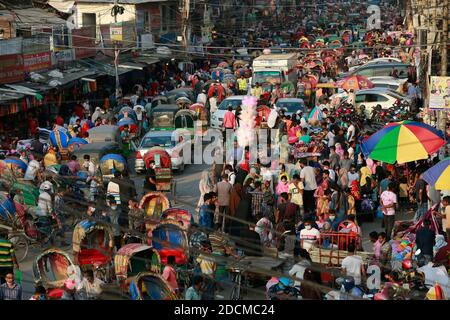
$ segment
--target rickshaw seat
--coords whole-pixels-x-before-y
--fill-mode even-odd
[[[161,262],[165,265],[167,264],[167,260],[168,256],[174,256],[176,261],[176,265],[186,264],[187,260],[187,258],[184,252],[184,250],[176,249],[164,249],[159,251],[160,259],[161,257]]]
[[[95,249],[82,249],[78,254],[78,261],[80,265],[89,265],[87,264],[96,265],[101,265],[109,263],[110,257],[102,253]]]
[[[51,299],[61,299],[63,295],[64,291],[64,289],[58,288],[54,288],[52,289],[48,289],[48,297]]]

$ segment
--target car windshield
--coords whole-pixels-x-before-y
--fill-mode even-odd
[[[157,136],[155,137],[144,137],[140,147],[143,148],[150,148],[156,146],[166,147],[170,147],[174,146],[175,142],[171,140],[171,136]]]
[[[281,73],[278,71],[255,71],[254,73],[252,82],[256,84],[256,83],[260,83],[268,82],[272,84],[281,83]]]
[[[229,99],[225,100],[220,104],[218,109],[221,110],[227,110],[229,106],[232,106],[233,110],[237,110],[235,109],[242,104],[242,100],[236,100]]]
[[[299,102],[279,102],[278,104],[277,102],[277,107],[284,109],[288,112],[290,113],[294,113],[299,110],[304,111],[304,104]]]

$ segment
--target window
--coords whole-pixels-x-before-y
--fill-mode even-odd
[[[389,99],[382,95],[376,95],[377,102],[387,102]]]
[[[82,13],[82,21],[83,27],[90,26],[96,26],[96,14],[94,13]]]
[[[232,106],[233,110],[237,110],[235,109],[242,104],[242,100],[236,100],[226,99],[219,105],[218,109],[221,110],[227,110],[228,108],[228,106]]]
[[[353,75],[359,75],[367,77],[372,77],[374,72],[373,73],[373,69],[368,68],[366,69],[360,70],[354,73],[356,74]]]
[[[361,103],[365,102],[365,99],[366,95],[362,94],[358,95],[356,95],[355,103]]]

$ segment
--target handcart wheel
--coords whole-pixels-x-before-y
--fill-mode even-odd
[[[12,235],[9,239],[9,240],[12,244],[14,248],[16,258],[19,263],[23,261],[26,257],[28,252],[28,240],[24,235],[20,234],[16,235]]]

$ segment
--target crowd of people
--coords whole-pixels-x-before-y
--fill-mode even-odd
[[[272,129],[278,130],[275,139],[268,143],[271,147],[271,161],[267,163],[258,155],[253,163],[250,145],[240,145],[236,134],[244,121],[241,107],[235,111],[230,107],[223,118],[223,126],[234,133],[234,140],[216,151],[214,165],[202,172],[199,182],[199,200],[193,204],[193,223],[188,231],[189,245],[193,252],[190,261],[195,267],[195,275],[183,293],[186,300],[213,300],[225,290],[221,282],[225,278],[231,261],[239,261],[244,257],[263,257],[274,251],[285,260],[286,278],[273,277],[266,283],[265,294],[268,299],[287,299],[293,295],[305,299],[333,299],[332,289],[326,295],[319,287],[325,283],[319,272],[324,270],[312,259],[318,249],[347,251],[338,275],[347,292],[357,286],[363,286],[368,265],[374,264],[381,267],[383,282],[401,283],[400,273],[414,268],[404,262],[415,263],[417,268],[427,267],[431,263],[442,263],[448,267],[450,197],[448,191],[437,190],[423,179],[423,173],[443,157],[438,155],[403,165],[384,163],[365,156],[361,144],[371,134],[353,118],[335,111],[331,91],[318,89],[310,78],[311,70],[299,68],[295,92],[306,101],[309,109],[316,106],[322,114],[321,119],[312,119],[300,111],[288,115],[274,106],[279,99],[290,95],[277,83],[269,90],[263,90],[260,83],[250,84],[251,64],[243,65],[236,82],[227,82],[217,79],[207,88],[204,74],[211,74],[215,62],[203,60],[192,74],[185,72],[172,63],[152,68],[148,81],[135,85],[128,105],[136,110],[139,129],[137,135],[132,135],[127,124],[120,133],[124,157],[131,158],[134,145],[151,127],[145,105],[154,97],[164,95],[176,88],[191,87],[195,95],[195,102],[202,103],[211,115],[226,97],[239,94],[252,96],[271,107]],[[130,170],[117,171],[108,183],[103,184],[98,173],[99,167],[85,154],[82,161],[40,141],[38,127],[49,120],[30,113],[28,121],[29,137],[34,138],[28,149],[18,151],[18,139],[2,137],[2,148],[10,151],[2,156],[15,156],[28,165],[23,179],[40,188],[37,207],[31,211],[37,220],[50,227],[52,219],[56,221],[58,230],[48,241],[54,245],[58,239],[62,248],[67,247],[68,230],[64,222],[71,213],[66,202],[75,200],[76,190],[72,187],[59,187],[47,169],[62,164],[67,176],[75,176],[82,171],[87,173],[88,198],[75,201],[83,205],[81,217],[107,222],[112,228],[115,252],[120,249],[127,234],[145,232],[144,211],[138,204],[145,193],[156,190],[155,162],[151,161],[143,182],[144,194],[139,194]],[[85,101],[76,105],[70,117],[59,115],[51,122],[51,129],[66,128],[72,135],[89,141],[89,130],[98,126],[117,124],[120,101],[106,99],[102,105]],[[19,300],[23,298],[23,287],[13,278],[19,268],[11,242],[0,239],[0,300]],[[104,283],[91,271],[71,270],[64,284],[63,299],[99,299]],[[299,14],[300,23],[285,16],[288,29],[296,30],[290,33],[289,46],[296,47],[301,38],[322,25],[311,26],[309,20],[333,22],[333,12],[321,8],[318,14]],[[413,242],[418,256],[398,259],[395,239],[400,227],[396,221],[409,219],[419,224]],[[318,83],[332,83],[339,73],[358,63],[358,57],[364,50],[346,50],[348,60],[343,55],[317,74]],[[388,56],[402,59],[413,64],[413,53],[395,46],[407,44],[408,38],[393,38],[385,32],[380,35],[393,49],[378,49],[371,58]],[[270,47],[277,43],[267,40],[281,37],[281,33],[255,25],[256,31],[247,35],[246,45]],[[161,274],[175,293],[181,292],[175,257],[169,256]],[[379,218],[381,225],[369,234],[371,245],[367,246],[363,240],[366,235],[365,224],[374,220]],[[413,98],[419,98],[416,81],[411,76],[404,90]],[[6,190],[9,200],[25,205],[21,190]],[[48,299],[46,289],[39,285],[30,300]],[[391,10],[388,15],[392,21],[391,32],[398,29],[397,13]],[[343,40],[346,46],[361,39],[353,31]],[[366,122],[365,115],[354,108],[354,101],[348,106]],[[362,6],[351,4],[352,11],[361,12]],[[337,26],[336,33],[348,27],[343,24]],[[349,101],[354,100],[354,91],[348,91]],[[361,255],[362,250],[370,252],[369,258]],[[339,10],[346,10],[348,5],[342,4]],[[221,50],[224,55],[236,52]],[[238,40],[229,47],[241,45]],[[285,288],[298,288],[293,293]],[[263,45],[258,38],[267,39]]]

